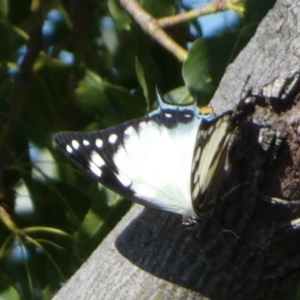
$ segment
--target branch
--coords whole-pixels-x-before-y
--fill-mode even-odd
[[[226,1],[222,0],[217,0],[213,1],[207,5],[201,8],[192,10],[185,13],[180,14],[172,16],[164,17],[157,20],[158,25],[163,28],[164,28],[176,25],[181,23],[188,22],[192,20],[205,15],[214,14],[218,12],[221,12],[230,9],[235,11],[241,15],[245,14],[244,13],[244,7],[245,6],[232,3],[230,0]]]
[[[211,14],[229,9],[235,10],[240,14],[244,14],[244,6],[237,4],[233,1],[229,0],[216,0],[204,7],[199,9],[193,10],[183,14],[156,19],[145,11],[140,5],[133,0],[120,0],[121,4],[124,8],[134,19],[141,27],[144,31],[152,37],[159,43],[174,55],[179,61],[184,62],[187,57],[188,52],[171,38],[165,32],[162,28],[173,26],[181,23],[186,22],[204,15]]]
[[[141,27],[144,31],[154,38],[164,47],[172,53],[180,61],[185,61],[188,52],[167,35],[159,26],[157,20],[149,14],[133,0],[120,0],[121,5],[125,8],[128,12]]]

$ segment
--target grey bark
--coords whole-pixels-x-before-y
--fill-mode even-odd
[[[235,109],[238,103],[240,108],[245,109],[252,104],[255,113],[239,122],[230,148],[229,159],[230,167],[219,195],[225,195],[231,188],[241,185],[225,196],[220,198],[213,216],[200,231],[188,231],[181,227],[180,217],[135,206],[101,244],[86,262],[54,298],[55,300],[78,299],[250,299],[282,299],[286,292],[300,280],[300,237],[299,226],[300,206],[293,202],[271,201],[266,196],[288,199],[300,199],[299,161],[300,107],[299,95],[300,17],[300,2],[292,0],[279,0],[261,23],[255,35],[233,64],[228,68],[211,104],[218,113],[230,109]],[[275,133],[279,133],[283,141],[280,145]]]

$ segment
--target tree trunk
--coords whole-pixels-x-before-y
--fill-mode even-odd
[[[279,0],[261,23],[255,35],[233,64],[228,67],[225,75],[211,103],[217,113],[237,107],[244,111],[252,107],[254,112],[240,121],[234,135],[229,154],[229,167],[220,196],[214,215],[199,232],[182,228],[180,217],[148,209],[141,210],[141,206],[135,205],[86,262],[53,299],[73,299],[248,299],[280,299],[300,280],[300,235],[299,228],[300,205],[292,201],[287,202],[269,198],[300,199],[299,161],[300,107],[299,95],[300,45],[300,2],[292,0]]]

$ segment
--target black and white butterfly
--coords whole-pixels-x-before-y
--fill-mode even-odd
[[[196,103],[185,105],[178,105],[166,103],[158,93],[158,108],[145,117],[132,120],[120,125],[100,131],[88,133],[82,132],[61,132],[54,135],[55,142],[65,155],[78,167],[84,172],[105,186],[126,198],[146,206],[182,215],[184,225],[191,226],[199,222],[203,218],[212,214],[215,204],[219,183],[223,173],[227,150],[230,137],[229,123],[231,118],[231,111],[216,118],[200,113]]]

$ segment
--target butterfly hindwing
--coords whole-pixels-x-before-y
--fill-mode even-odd
[[[215,203],[215,198],[218,193],[218,186],[223,173],[227,152],[228,145],[230,137],[229,123],[231,116],[231,112],[228,112],[212,120],[203,120],[198,132],[193,161],[191,183],[191,192],[194,209],[199,217],[212,211]]]

